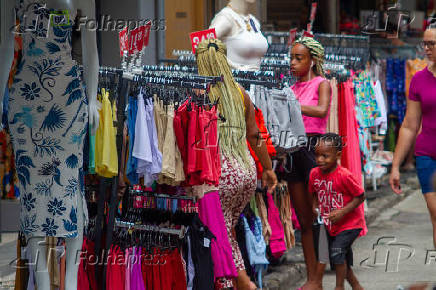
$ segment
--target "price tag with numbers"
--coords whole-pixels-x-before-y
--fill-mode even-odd
[[[194,32],[191,33],[190,36],[192,48],[193,53],[195,54],[198,44],[204,40],[209,39],[215,39],[217,38],[215,28],[211,28],[206,30]]]
[[[123,30],[119,32],[119,42],[120,52],[120,56],[123,56],[124,51],[128,50],[129,45],[128,44],[128,27],[126,26]]]
[[[151,27],[151,22],[149,22],[143,26],[144,28],[144,29],[143,46],[146,47],[148,46],[149,42]]]
[[[129,55],[132,55],[138,52],[139,51],[137,45],[138,45],[138,41],[139,27],[134,29],[129,33],[129,47],[128,52],[129,50]]]

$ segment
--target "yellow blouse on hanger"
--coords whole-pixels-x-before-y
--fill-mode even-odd
[[[113,124],[114,120],[114,113],[111,107],[111,103],[109,99],[109,92],[102,88],[102,95],[98,97],[102,101],[102,106],[99,112],[100,117],[99,122],[99,126],[96,133],[96,138],[95,145],[96,149],[95,154],[95,170],[98,175],[108,178],[114,177],[118,175],[118,160],[116,144],[116,128]]]

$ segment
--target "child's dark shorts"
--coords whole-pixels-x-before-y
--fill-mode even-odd
[[[350,230],[346,230],[342,232],[335,236],[328,235],[329,243],[329,255],[331,268],[334,269],[334,265],[338,265],[342,264],[347,263],[347,267],[351,267],[353,264],[353,256],[352,247],[351,247],[353,243],[359,235],[362,229],[352,229]]]

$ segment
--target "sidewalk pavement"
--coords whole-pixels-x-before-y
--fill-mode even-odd
[[[267,273],[263,279],[263,289],[270,290],[284,290],[297,289],[306,277],[306,268],[304,262],[304,258],[301,246],[301,243],[297,243],[296,247],[285,253],[282,258],[279,265],[270,265]],[[380,185],[376,191],[368,191],[365,193],[368,207],[365,212],[365,217],[368,225],[374,222],[379,215],[387,209],[391,208],[420,188],[418,180],[415,173],[406,173],[401,175],[404,182],[401,186],[403,190],[403,195],[395,195],[391,190],[388,181],[389,174],[383,177]]]
[[[0,289],[13,289],[15,282],[15,268],[11,264],[16,258],[16,249],[18,233],[1,233],[0,254]]]

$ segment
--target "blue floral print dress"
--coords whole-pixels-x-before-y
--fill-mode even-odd
[[[87,220],[87,211],[84,199],[83,145],[86,134],[88,118],[87,111],[87,100],[84,91],[79,69],[71,54],[71,37],[75,15],[71,15],[68,11],[55,11],[42,4],[24,0],[17,5],[16,13],[20,20],[20,26],[15,28],[15,32],[21,35],[23,42],[22,58],[10,92],[8,118],[12,139],[19,182],[21,209],[20,221],[22,232],[28,237],[36,236],[73,237],[77,236],[78,230],[82,230]],[[78,216],[77,210],[79,203],[83,204],[83,216]]]

